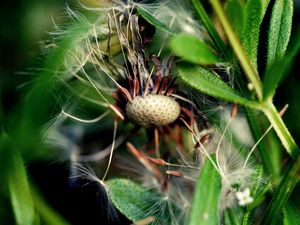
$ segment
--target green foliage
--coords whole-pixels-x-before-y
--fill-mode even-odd
[[[228,0],[226,6],[226,12],[232,25],[234,28],[236,33],[240,36],[242,32],[244,24],[244,15],[245,5],[243,1],[241,0]]]
[[[286,205],[286,206],[283,211],[284,215],[284,220],[283,224],[286,225],[296,225],[300,224],[300,215],[299,211],[292,202],[288,202]]]
[[[1,165],[3,166],[6,165],[4,172],[6,172],[5,177],[9,191],[11,200],[12,207],[15,215],[16,224],[23,225],[32,225],[36,218],[35,214],[34,205],[31,194],[26,170],[20,153],[8,136],[2,135],[0,138],[0,147],[1,151],[10,151],[10,153],[6,154],[6,163]],[[1,156],[5,156],[3,152],[1,152]]]
[[[221,190],[221,178],[219,172],[215,168],[210,160],[206,159],[206,160],[200,174],[196,187],[194,194],[191,211],[190,212],[190,216],[189,225],[196,225],[201,224],[214,225],[218,224],[219,220],[218,215],[218,206],[219,198]]]
[[[257,54],[259,38],[260,27],[269,3],[269,0],[250,0],[246,2],[245,11],[245,19],[244,26],[242,34],[242,43],[248,55],[252,62],[255,69],[257,69]]]
[[[148,203],[154,202],[157,198],[156,194],[152,193],[153,192],[148,191],[130,180],[124,179],[112,179],[107,182],[108,190],[108,194],[111,200],[118,210],[124,214],[128,218],[134,222],[144,219],[149,216],[153,216],[150,213],[149,215],[151,204]]]
[[[241,207],[237,207],[233,208],[229,208],[225,210],[224,215],[224,225],[241,225],[243,211]]]
[[[266,73],[264,77],[264,99],[272,98],[275,92],[275,90],[282,78],[285,69],[287,65],[284,64],[290,64],[288,58],[283,60],[289,41],[291,32],[292,25],[293,7],[293,0],[279,0],[275,2],[272,11],[268,36],[267,61],[267,68]]]
[[[151,24],[157,28],[161,30],[171,34],[175,34],[175,33],[171,28],[164,24],[160,21],[158,20],[151,14],[141,7],[138,7],[137,10],[140,15]]]
[[[191,0],[191,2],[193,5],[200,18],[208,32],[213,41],[213,45],[220,55],[224,55],[225,57],[223,58],[227,58],[228,57],[228,53],[226,47],[224,43],[220,37],[208,14],[205,10],[201,2],[202,1],[195,0]]]
[[[283,57],[287,48],[289,41],[292,27],[293,5],[293,0],[276,0],[272,10],[272,12],[269,29],[268,36],[267,67],[274,63],[276,59],[279,59]]]
[[[198,67],[185,64],[178,65],[178,72],[181,79],[188,85],[198,90],[207,95],[233,102],[248,106],[255,106],[255,102],[250,101],[243,97],[236,91],[224,82],[218,75],[211,72],[201,67]]]
[[[171,39],[170,44],[171,47],[175,55],[182,57],[183,59],[193,63],[202,64],[204,65],[209,64],[214,64],[219,62],[219,60],[215,53],[212,52],[212,51],[204,42],[192,35],[182,33],[177,35]]]
[[[262,224],[271,224],[274,220],[275,222],[281,211],[287,202],[290,195],[292,191],[298,182],[299,180],[297,173],[298,170],[300,166],[300,157],[298,156],[295,160],[289,167],[286,171],[278,188],[275,192],[272,199],[267,208],[263,219]]]
[[[264,77],[264,99],[267,100],[273,98],[276,89],[279,84],[290,69],[300,48],[300,32],[298,31],[291,43],[288,50],[284,56],[285,57],[277,57],[273,63],[268,67],[267,68]]]
[[[213,12],[207,11],[199,0],[190,0],[206,31],[205,42],[194,36],[185,34],[177,34],[169,27],[139,5],[137,9],[138,14],[162,32],[173,35],[169,45],[176,56],[193,64],[175,62],[179,77],[187,89],[193,88],[196,92],[228,102],[237,103],[245,107],[253,137],[257,141],[262,137],[270,124],[276,132],[269,133],[258,146],[258,151],[252,165],[263,164],[255,167],[255,176],[249,181],[253,202],[245,207],[235,206],[220,212],[218,206],[221,194],[221,178],[211,161],[206,160],[204,164],[199,166],[200,175],[196,185],[189,215],[189,225],[203,224],[214,225],[221,221],[226,225],[251,224],[257,209],[265,211],[261,224],[274,224],[276,219],[285,225],[300,224],[300,216],[297,208],[289,202],[290,195],[299,180],[300,159],[298,146],[283,121],[282,116],[274,106],[273,99],[278,85],[291,67],[300,48],[300,31],[292,45],[288,46],[292,29],[293,7],[293,0],[275,0],[273,6],[269,5],[270,0],[227,0],[222,5],[220,0],[210,0]],[[69,52],[76,48],[90,30],[97,19],[92,16],[92,21],[70,23],[41,67],[26,98],[22,99],[21,105],[9,117],[13,124],[7,129],[13,140],[4,135],[0,136],[0,164],[3,172],[0,176],[0,181],[7,190],[7,196],[10,200],[16,223],[21,225],[42,224],[64,225],[69,224],[53,210],[29,182],[24,161],[36,159],[37,152],[41,151],[41,138],[37,134],[49,116],[49,110],[55,103],[51,94],[56,91],[55,80],[73,66],[74,60],[67,69],[64,63],[75,57]],[[118,210],[133,222],[137,222],[150,216],[164,218],[167,224],[181,224],[182,220],[174,222],[172,218],[182,209],[173,202],[167,202],[167,210],[160,204],[164,195],[156,190],[150,191],[128,179],[113,179],[106,182],[109,197]],[[262,29],[268,29],[266,68],[264,76],[258,73],[258,42],[263,43],[259,35]],[[240,75],[245,75],[249,83],[254,87],[254,91],[246,89],[247,83],[239,76],[239,81],[230,86],[218,74],[220,66],[225,71],[228,62]],[[101,91],[86,91],[86,87],[76,80],[71,84],[82,94],[94,100]],[[214,24],[216,19],[220,22],[227,37],[228,43],[223,41]],[[111,47],[116,47],[118,51],[112,53],[117,54],[120,49],[118,35],[112,34]],[[271,17],[267,28],[261,26],[268,7]],[[108,42],[107,36],[103,36],[100,43],[101,47],[106,47]],[[290,158],[281,153],[283,145]],[[256,181],[263,180],[265,175],[271,179],[261,183]],[[266,192],[271,196],[271,201],[267,203]],[[110,98],[112,93],[102,93]],[[0,108],[1,121],[4,114]],[[183,175],[182,179],[192,179]],[[212,125],[218,126],[220,120]],[[263,76],[263,85],[259,79]],[[248,93],[246,97],[241,93]],[[215,69],[214,64],[219,64]],[[233,186],[231,191],[236,191]],[[267,204],[267,209],[262,207]],[[153,224],[161,222],[157,220]]]

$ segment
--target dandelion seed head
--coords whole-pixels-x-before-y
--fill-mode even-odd
[[[175,100],[170,97],[162,95],[148,95],[144,97],[137,96],[132,102],[127,103],[126,109],[126,113],[129,118],[136,123],[144,127],[158,126],[158,127],[167,125],[173,122],[177,119],[180,114],[180,106]]]

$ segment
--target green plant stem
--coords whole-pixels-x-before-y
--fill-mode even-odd
[[[273,197],[266,210],[266,213],[261,223],[263,225],[267,225],[272,224],[272,221],[276,221],[275,220],[280,213],[281,211],[284,207],[289,197],[299,180],[299,178],[297,174],[299,170],[300,166],[300,156],[299,154],[293,164],[289,167],[282,180],[279,186],[279,187],[274,194]]]
[[[217,49],[221,54],[225,55],[225,58],[228,57],[228,53],[227,52],[226,47],[223,41],[216,30],[213,24],[205,10],[200,0],[190,0],[199,16],[212,39],[214,44]]]
[[[263,96],[262,91],[262,84],[260,79],[256,71],[251,64],[250,60],[243,48],[238,38],[234,32],[219,0],[210,0],[211,4],[220,20],[221,23],[227,36],[230,43],[238,59],[246,75],[249,80],[253,85],[255,92],[259,100],[261,100]]]
[[[287,151],[294,160],[299,153],[299,149],[293,138],[287,128],[282,119],[282,118],[277,111],[272,101],[268,101],[262,109],[265,114],[272,125],[283,145]]]
[[[219,0],[210,0],[213,7],[220,20],[228,39],[231,44],[240,63],[244,70],[245,74],[250,81],[253,85],[254,89],[259,100],[262,100],[263,95],[262,92],[262,84],[256,71],[253,67],[246,53],[241,45],[230,24],[228,20],[221,4]],[[271,101],[269,101],[262,105],[264,106],[261,109],[265,114],[271,123],[284,146],[289,154],[294,158],[298,155],[298,147],[289,132],[276,109],[274,105]]]
[[[248,212],[244,213],[242,224],[243,225],[247,225],[248,221],[248,216],[249,218],[250,211],[246,211]]]

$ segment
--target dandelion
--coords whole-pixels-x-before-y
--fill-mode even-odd
[[[219,132],[215,127],[209,126],[207,120],[196,103],[189,96],[189,90],[184,90],[172,74],[174,63],[171,54],[161,61],[159,57],[164,46],[164,40],[157,54],[149,55],[145,47],[151,43],[155,28],[135,13],[137,7],[157,16],[170,28],[174,28],[193,33],[201,38],[205,36],[201,31],[202,27],[189,16],[184,17],[185,7],[181,8],[178,18],[170,4],[163,4],[166,14],[162,13],[161,8],[130,2],[126,4],[122,2],[115,2],[107,8],[92,9],[97,12],[101,11],[103,15],[91,23],[69,9],[70,16],[76,20],[83,20],[88,26],[88,32],[79,39],[77,47],[69,52],[69,56],[65,62],[66,72],[57,76],[64,86],[68,101],[73,103],[63,105],[61,112],[47,132],[48,140],[54,144],[56,139],[66,140],[59,144],[61,148],[68,149],[69,159],[73,164],[86,163],[92,165],[97,174],[80,166],[71,169],[72,177],[83,177],[97,182],[101,188],[109,194],[111,190],[107,183],[110,177],[111,167],[122,168],[122,172],[127,172],[129,177],[141,184],[143,188],[155,193],[155,198],[141,203],[140,207],[145,210],[145,215],[139,215],[139,221],[150,221],[154,220],[153,224],[183,224],[187,222],[196,182],[205,160],[210,160],[222,179],[222,186],[219,204],[219,214],[223,213],[225,208],[234,207],[237,197],[241,206],[241,201],[235,189],[243,190],[251,186],[251,179],[255,174],[254,170],[247,162],[251,154],[246,159],[225,139],[230,125],[237,113],[237,105],[233,106],[231,116],[223,132]],[[72,120],[81,124],[87,131],[90,124],[101,127],[99,124],[110,123],[110,132],[101,131],[109,137],[104,139],[102,143],[109,143],[104,149],[91,152],[89,146],[79,143],[68,141],[67,135],[60,129]],[[117,148],[127,149],[134,158],[129,160],[121,151],[114,153]],[[92,108],[100,114],[93,118],[85,112]],[[244,198],[242,203],[249,204],[250,194]],[[106,164],[98,161],[108,158]],[[118,210],[124,209],[120,205]],[[216,161],[212,160],[215,154]],[[152,64],[153,70],[149,69]]]

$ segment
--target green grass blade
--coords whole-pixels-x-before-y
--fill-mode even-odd
[[[228,52],[226,46],[214,26],[210,18],[206,12],[200,0],[191,0],[191,2],[193,5],[200,18],[209,34],[213,41],[214,46],[220,55],[224,55],[224,58],[228,58]]]
[[[5,171],[6,179],[13,211],[14,213],[16,224],[21,225],[32,225],[36,218],[32,196],[30,190],[29,184],[25,167],[20,153],[13,143],[7,135],[3,135],[0,139],[1,156],[3,156],[6,150],[5,157],[6,155],[5,162],[1,165],[5,167],[1,169]]]
[[[259,37],[260,27],[269,3],[269,0],[250,0],[246,2],[245,13],[245,18],[244,27],[242,33],[242,42],[243,46],[249,57],[254,67],[257,69],[257,56]]]
[[[201,67],[194,67],[190,65],[180,64],[182,65],[178,65],[178,69],[179,75],[182,81],[188,85],[207,95],[211,96],[232,102],[240,103],[241,105],[257,107],[257,103],[249,100],[243,97],[228,85],[217,75]]]
[[[173,51],[175,55],[182,57],[185,60],[194,63],[207,65],[205,64],[214,64],[219,62],[219,60],[216,54],[202,41],[196,37],[192,35],[182,33],[177,35],[170,40],[170,46]]]
[[[108,190],[108,194],[111,200],[118,210],[126,216],[126,217],[134,222],[136,222],[150,216],[148,211],[151,211],[154,215],[155,211],[150,210],[144,205],[151,207],[149,203],[154,202],[157,197],[154,193],[148,191],[137,184],[129,180],[125,179],[113,179],[108,181],[107,182]]]
[[[221,178],[219,174],[213,165],[211,161],[207,159],[201,171],[196,187],[194,194],[190,215],[189,225],[197,225],[201,224],[212,225],[217,225],[219,221],[218,214],[218,203],[221,190]]]
[[[267,63],[267,67],[274,63],[276,59],[283,57],[287,48],[289,41],[291,33],[292,26],[293,6],[293,0],[276,0],[274,5],[272,11],[268,36]]]
[[[291,193],[294,189],[299,180],[298,173],[300,166],[300,156],[298,156],[295,160],[289,167],[285,173],[283,178],[274,194],[272,199],[267,208],[263,219],[261,223],[263,225],[273,224],[272,223],[280,214],[281,211],[285,206],[289,198]]]
[[[175,33],[171,28],[164,24],[160,21],[158,20],[148,12],[140,6],[138,6],[137,9],[138,13],[148,22],[154,26],[162,31],[163,31],[167,32],[171,34],[175,34]]]

